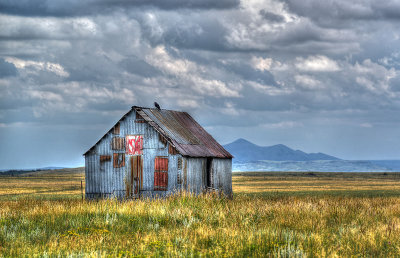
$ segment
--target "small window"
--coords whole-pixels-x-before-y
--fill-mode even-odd
[[[120,123],[118,122],[113,128],[113,132],[111,133],[118,135],[120,134]]]
[[[145,123],[145,120],[144,119],[140,114],[136,113],[136,116],[135,123]]]
[[[104,162],[111,161],[111,156],[109,155],[100,155],[100,162]]]
[[[125,165],[125,154],[123,153],[114,153],[113,156],[113,167],[116,168],[124,167]]]
[[[113,137],[112,140],[112,150],[125,150],[125,141],[124,141],[125,139],[121,137]]]
[[[166,191],[168,187],[168,158],[166,157],[156,157],[155,159],[155,163],[154,182],[154,190],[159,191]]]

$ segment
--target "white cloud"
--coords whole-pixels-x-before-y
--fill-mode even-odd
[[[54,101],[63,101],[63,99],[61,95],[51,92],[47,91],[43,91],[33,90],[29,92],[29,94],[32,98],[41,99],[39,100]]]
[[[309,56],[309,57],[305,59],[300,57],[296,58],[296,65],[295,63],[296,68],[303,71],[320,72],[333,72],[338,71],[341,69],[340,68],[336,61],[333,60],[325,56],[321,55],[316,55],[318,56]]]
[[[372,124],[368,123],[363,123],[359,125],[362,127],[367,128],[371,128],[374,126]]]
[[[184,99],[186,100],[179,99],[177,102],[178,105],[183,108],[198,108],[200,106],[198,102],[196,100],[190,99]]]
[[[266,94],[272,96],[286,95],[292,93],[294,89],[288,87],[282,86],[281,87],[275,86],[266,85],[258,83],[259,82],[248,81],[247,84],[257,91],[261,93]]]
[[[164,46],[157,46],[152,52],[152,54],[147,56],[146,59],[149,63],[168,73],[174,74],[175,75],[184,74],[188,72],[190,71],[188,70],[196,70],[196,64],[188,60],[184,59],[180,59],[171,57],[166,50]]]
[[[356,62],[354,65],[349,65],[348,70],[348,76],[354,75],[356,83],[360,85],[369,91],[376,94],[380,95],[385,94],[392,98],[398,96],[393,92],[390,91],[389,83],[391,79],[395,77],[398,72],[393,68],[388,69],[384,66],[377,63],[371,61],[370,59],[366,59],[361,63]]]
[[[17,58],[12,57],[8,57],[7,56],[6,61],[14,64],[16,68],[21,69],[31,69],[31,72],[40,71],[48,71],[54,73],[59,76],[62,77],[69,77],[69,73],[65,71],[63,67],[60,64],[48,62],[40,62],[29,60],[24,60]]]
[[[319,89],[323,88],[323,87],[320,81],[316,79],[312,76],[306,75],[295,75],[295,80],[297,84],[299,84],[308,89]]]
[[[240,113],[238,109],[235,105],[234,103],[230,102],[225,102],[224,107],[220,109],[222,114],[224,114],[232,116],[236,116],[240,115]]]
[[[242,87],[237,84],[229,84],[219,79],[211,78],[207,75],[209,68],[205,66],[197,64],[187,59],[181,58],[175,58],[168,53],[164,46],[157,46],[150,54],[146,56],[146,61],[150,64],[162,70],[166,75],[170,75],[175,78],[174,83],[183,85],[188,88],[204,96],[223,97],[240,97],[239,91]],[[202,75],[206,73],[206,77]]]
[[[62,39],[82,37],[94,37],[99,33],[97,25],[93,21],[92,19],[86,17],[70,18],[37,17],[23,17],[8,15],[0,15],[0,24],[2,24],[0,32],[0,36],[7,37],[18,37],[22,36],[30,38],[55,38]]]
[[[265,123],[261,125],[262,127],[267,128],[274,129],[278,129],[283,128],[281,129],[288,128],[303,127],[303,124],[299,122],[293,121],[281,121],[283,122],[275,123]]]
[[[273,59],[271,58],[265,58],[265,59],[261,57],[255,57],[253,56],[251,60],[251,65],[252,63],[253,68],[262,71],[267,71],[271,69],[271,66],[273,62]]]

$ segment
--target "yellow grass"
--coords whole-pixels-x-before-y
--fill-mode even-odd
[[[125,201],[108,200],[85,202],[80,201],[80,182],[83,173],[56,174],[46,174],[17,177],[0,177],[0,256],[118,256],[122,257],[137,256],[271,256],[279,257],[306,256],[400,256],[400,179],[400,174],[383,174],[267,173],[233,174],[234,198],[230,200],[212,195],[198,196],[184,194],[166,199]]]

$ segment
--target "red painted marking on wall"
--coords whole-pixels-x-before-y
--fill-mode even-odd
[[[139,155],[143,154],[143,137],[140,135],[130,135],[126,136],[126,153],[130,155]]]

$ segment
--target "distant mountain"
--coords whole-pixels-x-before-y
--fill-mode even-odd
[[[52,170],[64,169],[66,167],[43,167],[41,168],[22,169],[4,169],[0,170],[0,175],[6,175],[11,174],[9,175],[16,174],[21,174],[31,172],[43,171]]]
[[[228,151],[235,157],[233,162],[247,162],[267,160],[272,161],[304,161],[327,160],[341,160],[337,158],[323,153],[306,153],[300,150],[294,150],[282,144],[275,145],[271,146],[259,146],[248,141],[244,139],[239,139],[231,143],[223,146]]]

